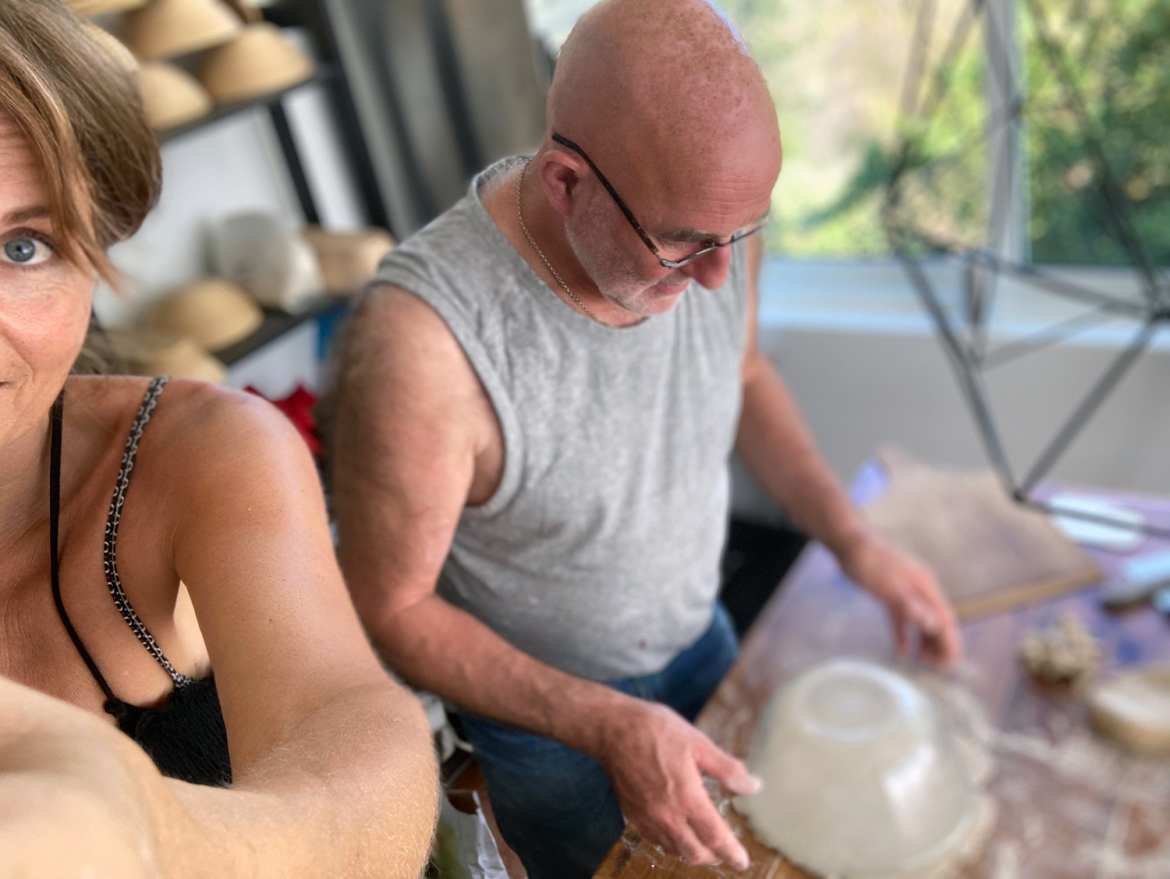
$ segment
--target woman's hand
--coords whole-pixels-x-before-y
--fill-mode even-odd
[[[920,634],[919,655],[928,662],[939,667],[949,667],[962,656],[962,642],[954,612],[930,570],[911,556],[894,547],[872,532],[867,532],[840,560],[843,571],[856,583],[883,602],[890,614],[899,655],[906,655],[909,649],[911,628],[916,628]]]

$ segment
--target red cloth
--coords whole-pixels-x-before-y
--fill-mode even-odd
[[[280,400],[268,400],[274,405],[286,415],[304,439],[314,457],[320,456],[325,450],[318,431],[313,409],[318,402],[318,397],[299,384],[290,395]],[[245,391],[267,399],[265,395],[253,386],[246,386]]]

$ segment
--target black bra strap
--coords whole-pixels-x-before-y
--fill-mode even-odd
[[[59,532],[60,494],[64,393],[64,388],[54,402],[51,412],[50,510],[50,554],[52,593],[59,617],[79,654],[106,697],[105,711],[117,716],[117,711],[110,708],[122,705],[115,695],[87,650],[71,622],[63,603],[60,590],[58,546]]]

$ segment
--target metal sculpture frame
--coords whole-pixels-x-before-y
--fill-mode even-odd
[[[969,0],[931,76],[925,66],[936,0],[921,0],[903,98],[903,133],[938,109],[950,85],[948,74],[979,21],[984,27],[990,108],[983,142],[1000,151],[994,158],[986,245],[973,247],[942,239],[905,221],[898,212],[908,181],[918,168],[915,138],[905,135],[896,147],[883,208],[883,223],[888,240],[933,324],[976,422],[986,454],[1010,496],[1019,503],[1046,512],[1170,539],[1170,528],[1140,524],[1051,505],[1035,495],[1036,489],[1170,318],[1170,279],[1159,271],[1135,226],[1132,204],[1111,167],[1099,133],[1093,131],[1087,107],[1070,74],[1066,54],[1051,30],[1041,0],[1019,0],[1030,14],[1043,58],[1058,82],[1065,106],[1077,115],[1086,150],[1098,172],[1093,182],[1098,220],[1120,244],[1141,281],[1141,301],[1128,300],[1055,275],[1014,253],[1011,244],[1016,177],[1021,173],[1021,143],[1027,105],[1016,49],[1014,0]],[[1020,479],[1015,474],[997,423],[985,382],[986,371],[1065,340],[1118,316],[1137,321],[1138,330],[1074,408]],[[999,276],[1007,276],[1042,291],[1088,307],[1087,312],[1026,337],[990,347],[989,330]],[[965,264],[962,318],[949,310],[924,268],[922,253],[949,255]],[[1022,238],[1016,214],[1016,239]]]

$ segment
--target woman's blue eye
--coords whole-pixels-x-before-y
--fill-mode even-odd
[[[3,244],[3,260],[21,266],[29,266],[41,264],[49,260],[52,256],[53,251],[46,243],[30,237],[16,237]]]

